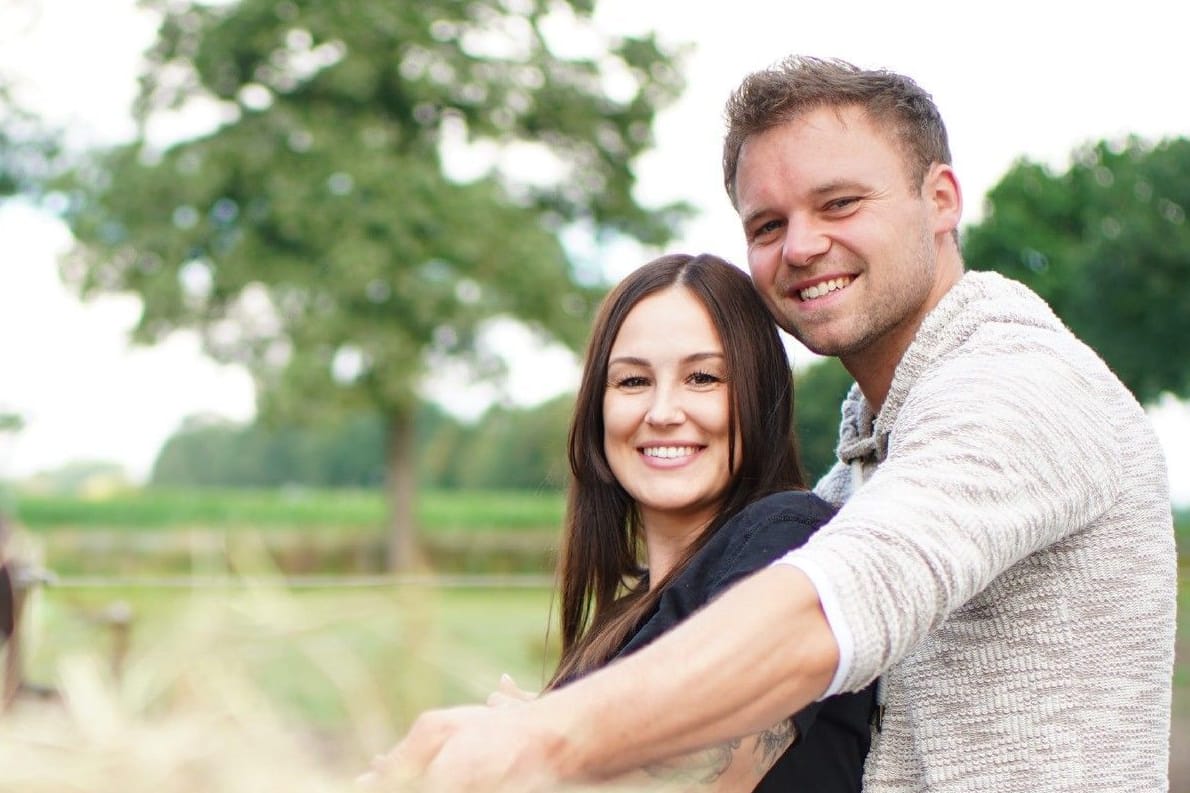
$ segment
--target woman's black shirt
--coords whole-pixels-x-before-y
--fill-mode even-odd
[[[768,564],[804,542],[835,513],[832,506],[809,492],[782,492],[756,501],[726,522],[661,594],[655,611],[641,623],[617,655],[627,655],[643,647],[691,615],[733,583]],[[806,790],[818,793],[859,793],[863,766],[870,744],[869,722],[874,704],[874,685],[860,692],[837,695],[812,704],[793,716],[798,740],[781,756],[755,790],[762,793]]]

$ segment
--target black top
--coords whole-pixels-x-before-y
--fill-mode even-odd
[[[810,492],[783,492],[758,500],[726,522],[661,594],[656,609],[628,639],[618,656],[635,652],[681,622],[737,580],[765,566],[806,541],[814,531],[833,516],[834,508]],[[862,767],[871,742],[869,722],[874,703],[874,685],[858,693],[840,694],[812,704],[793,716],[798,736],[754,790],[769,793],[804,790],[819,793],[858,793],[861,788]]]

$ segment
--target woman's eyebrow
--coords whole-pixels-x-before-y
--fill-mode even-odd
[[[682,358],[680,362],[684,364],[715,358],[725,358],[724,352],[719,351],[706,351],[693,353]],[[609,360],[608,365],[610,366],[618,364],[642,366],[651,366],[650,361],[636,356],[618,356]]]

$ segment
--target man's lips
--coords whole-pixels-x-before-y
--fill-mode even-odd
[[[811,302],[848,287],[856,277],[852,275],[833,275],[817,279],[800,282],[792,286],[788,291],[791,296],[795,296],[802,302]]]

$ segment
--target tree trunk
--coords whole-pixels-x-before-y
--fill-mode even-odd
[[[416,535],[416,473],[414,443],[415,435],[414,413],[410,410],[399,410],[389,413],[387,427],[388,436],[386,447],[387,458],[386,491],[389,509],[389,531],[387,551],[387,565],[389,572],[409,572],[417,566],[418,554]]]

